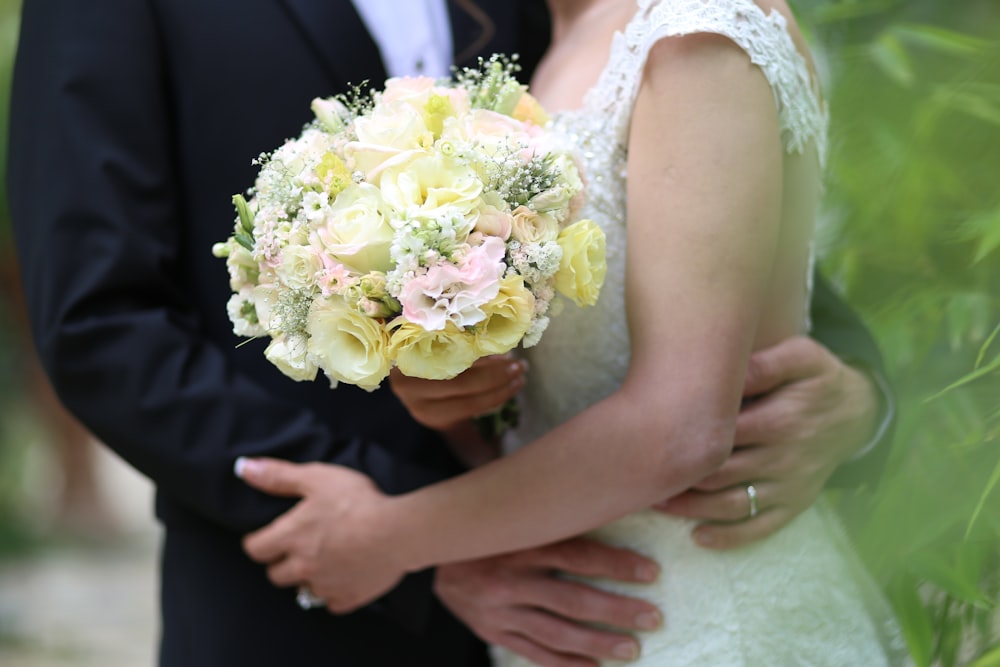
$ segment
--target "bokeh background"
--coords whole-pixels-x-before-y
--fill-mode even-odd
[[[836,496],[859,551],[894,604],[918,665],[1000,667],[1000,312],[1000,0],[794,0],[793,5],[817,52],[833,117],[827,197],[820,241],[822,267],[869,323],[884,352],[898,400],[899,423],[887,470],[879,485]],[[152,666],[156,633],[155,548],[159,533],[151,517],[149,485],[99,446],[58,407],[39,372],[27,341],[3,189],[0,185],[0,663],[9,666]],[[21,1],[0,0],[0,155],[5,154],[8,92]]]

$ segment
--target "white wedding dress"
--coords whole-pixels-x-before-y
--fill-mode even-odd
[[[834,516],[821,502],[772,537],[736,551],[709,551],[696,546],[689,535],[694,523],[649,511],[635,513],[593,532],[594,536],[609,543],[633,549],[657,559],[663,568],[658,582],[649,586],[594,582],[603,588],[651,600],[664,610],[664,628],[642,635],[642,659],[630,665],[671,667],[786,666],[873,667],[906,663],[902,640],[885,603],[857,563]],[[745,51],[770,81],[778,108],[786,153],[823,160],[827,118],[806,62],[798,52],[779,13],[766,14],[750,0],[638,0],[636,15],[613,43],[608,64],[580,110],[559,115],[554,126],[575,145],[589,179],[588,202],[582,216],[594,219],[606,232],[608,272],[599,302],[594,308],[566,307],[551,323],[540,344],[526,352],[532,368],[523,398],[523,422],[506,443],[508,450],[527,443],[615,391],[625,376],[631,352],[625,312],[625,150],[632,107],[649,47],[664,37],[703,32],[725,35]],[[519,667],[529,663],[502,649],[493,649],[496,667]],[[802,275],[803,290],[809,290],[808,275]]]

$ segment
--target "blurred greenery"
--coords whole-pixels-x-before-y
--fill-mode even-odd
[[[22,510],[26,422],[20,418],[25,397],[22,391],[24,380],[23,354],[24,346],[21,326],[15,313],[15,299],[11,291],[13,262],[6,192],[6,171],[7,123],[11,74],[19,22],[20,0],[0,0],[0,280],[2,284],[0,291],[0,555],[19,552],[32,543],[28,526]]]
[[[853,531],[859,551],[892,600],[918,665],[1000,665],[1000,381],[1000,38],[1000,1],[984,0],[797,0],[793,5],[819,52],[832,118],[827,200],[821,234],[822,266],[870,324],[886,356],[890,379],[897,392],[899,423],[888,467],[879,485],[838,499]],[[19,450],[13,446],[10,428],[0,428],[0,550],[17,520]],[[0,127],[6,127],[9,78],[20,1],[0,0]],[[18,394],[16,326],[1,326],[0,390],[6,418]],[[0,261],[8,265],[10,249],[5,191],[0,184]],[[6,135],[0,132],[0,154],[6,153]],[[0,314],[9,323],[9,310]]]
[[[877,488],[841,499],[859,550],[890,597],[918,665],[1000,665],[1000,437],[1000,116],[1000,3],[995,0],[892,0],[800,2],[795,7],[825,56],[827,90],[831,109],[831,145],[825,218],[821,234],[822,266],[870,324],[886,357],[890,379],[897,392],[899,423],[887,470]]]

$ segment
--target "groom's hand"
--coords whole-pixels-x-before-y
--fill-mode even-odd
[[[706,521],[695,529],[693,538],[704,547],[724,549],[741,546],[774,533],[815,502],[833,472],[871,440],[876,430],[879,407],[878,391],[870,377],[847,365],[815,340],[801,335],[755,353],[750,360],[743,394],[748,400],[739,416],[733,453],[718,471],[688,491],[673,498],[656,508],[672,514]],[[751,518],[747,484],[756,488],[758,514]]]
[[[552,545],[479,560],[437,567],[435,590],[442,602],[484,641],[505,647],[544,667],[594,667],[599,660],[629,660],[639,656],[639,643],[627,632],[654,629],[662,624],[662,616],[658,608],[644,601],[600,591],[584,584],[559,578],[557,572],[647,584],[657,578],[659,569],[656,563],[635,553],[583,538],[577,538]],[[587,623],[620,628],[619,632],[590,627]]]

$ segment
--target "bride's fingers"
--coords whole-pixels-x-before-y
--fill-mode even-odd
[[[526,363],[501,356],[479,358],[472,367],[450,380],[429,380],[406,376],[394,368],[390,373],[390,381],[394,392],[403,400],[418,401],[434,401],[494,390],[504,386],[516,378],[523,376],[526,370]]]
[[[745,446],[735,448],[727,460],[711,475],[701,481],[692,488],[700,491],[711,492],[720,491],[738,485],[773,478],[785,469],[784,448],[776,446]]]
[[[696,543],[705,548],[723,550],[737,548],[768,537],[789,523],[799,513],[790,511],[786,508],[780,506],[767,511],[763,511],[753,519],[726,524],[719,523],[715,524],[709,523],[699,525],[693,532],[692,536]]]
[[[733,522],[751,519],[751,503],[746,485],[740,485],[714,492],[706,492],[689,490],[653,507],[657,510],[673,515],[705,521],[724,522]],[[762,513],[771,507],[772,485],[766,482],[753,484],[756,491],[757,512]]]
[[[293,556],[290,556],[270,565],[267,569],[267,575],[269,579],[275,586],[282,587],[286,587],[300,584],[306,580],[306,569],[302,561]]]

